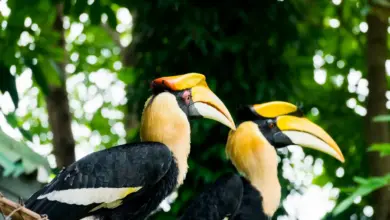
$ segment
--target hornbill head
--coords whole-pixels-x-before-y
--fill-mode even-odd
[[[204,75],[196,73],[190,73],[181,75],[157,78],[152,83],[152,88],[153,94],[147,101],[145,105],[141,120],[140,135],[142,141],[150,141],[163,143],[169,148],[176,158],[179,170],[178,181],[179,185],[183,183],[188,169],[187,159],[190,152],[190,127],[189,118],[200,118],[200,117],[212,119],[221,123],[227,126],[232,130],[236,129],[235,124],[228,110],[221,100],[209,89]]]
[[[268,102],[268,103],[252,105],[242,108],[237,117],[241,122],[235,131],[231,130],[229,134],[226,146],[226,152],[233,164],[240,173],[245,176],[260,194],[262,198],[262,211],[269,217],[273,216],[279,205],[281,196],[281,187],[277,176],[277,154],[276,149],[293,145],[297,145],[318,150],[328,154],[344,163],[344,158],[340,149],[331,136],[320,127],[304,117],[300,110],[295,105],[285,102]]]
[[[303,147],[310,148],[323,152],[330,155],[340,161],[344,163],[344,157],[339,147],[329,134],[316,124],[305,118],[298,107],[290,103],[277,101],[261,104],[257,104],[243,107],[240,111],[238,116],[238,120],[242,121],[235,131],[230,131],[226,148],[227,154],[237,169],[247,175],[256,171],[252,169],[258,169],[259,163],[269,163],[266,161],[257,161],[262,159],[269,161],[270,153],[276,152],[275,149],[286,147],[290,145],[298,145]]]
[[[170,94],[175,97],[178,105],[188,118],[197,118],[201,117],[215,120],[225,125],[234,130],[236,129],[235,124],[228,110],[224,104],[209,88],[206,82],[206,78],[203,74],[195,73],[187,73],[187,74],[163,77],[153,80],[151,85],[153,93],[153,96],[148,100],[147,104],[153,102],[154,98],[162,94]],[[164,112],[164,109],[160,110]]]

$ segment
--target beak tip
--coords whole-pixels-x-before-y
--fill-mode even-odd
[[[236,130],[236,126],[234,122],[235,121],[229,120],[224,123],[228,128],[229,128],[234,131]]]
[[[230,117],[231,125],[230,127],[234,132],[237,128],[233,119],[231,118]]]

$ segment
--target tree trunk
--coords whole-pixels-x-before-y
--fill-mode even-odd
[[[389,111],[386,108],[386,99],[385,94],[387,90],[387,80],[386,76],[385,63],[387,56],[388,49],[387,48],[387,18],[384,20],[374,13],[370,13],[367,17],[367,21],[369,28],[367,34],[367,53],[366,55],[368,70],[369,93],[367,102],[366,131],[366,140],[368,145],[375,143],[385,143],[390,141],[389,136],[389,123],[377,123],[372,121],[373,117],[381,114],[385,114]],[[390,186],[379,190],[374,193],[373,201],[374,209],[374,219],[379,220],[390,220]],[[373,176],[382,176],[390,172],[390,157],[380,157],[378,153],[369,153],[370,169],[370,174]]]
[[[66,55],[64,55],[64,59],[62,63],[57,63],[61,71],[62,84],[58,87],[54,86],[50,86],[50,93],[47,98],[47,107],[49,118],[49,123],[51,127],[53,134],[53,140],[54,154],[56,159],[57,167],[61,168],[69,165],[75,161],[75,151],[74,153],[75,143],[71,128],[72,117],[70,112],[66,88],[66,80],[65,71]],[[61,48],[65,51],[65,43],[63,25],[63,5],[59,3],[56,7],[57,11],[57,14],[53,29],[60,34],[61,37],[59,41],[57,46]]]

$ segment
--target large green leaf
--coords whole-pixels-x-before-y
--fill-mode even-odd
[[[390,115],[377,115],[379,116],[375,116],[373,119],[374,122],[389,122],[390,120]]]
[[[387,175],[382,177],[373,177],[366,179],[360,177],[356,177],[355,176],[354,181],[359,183],[360,185],[349,197],[344,200],[333,210],[333,214],[334,216],[338,215],[350,207],[355,199],[360,196],[365,196],[372,192],[389,184],[390,184],[390,174]]]
[[[380,152],[380,155],[381,157],[390,155],[390,143],[383,143],[381,144],[373,144],[370,148],[369,146],[368,151],[376,151]]]
[[[23,168],[23,172],[28,174],[33,172],[38,168],[42,166],[50,173],[50,167],[47,160],[43,157],[36,153],[25,144],[21,142],[16,141],[10,137],[6,134],[0,129],[0,152],[1,158],[6,158],[8,162],[6,165],[3,159],[2,161],[1,165],[6,168],[5,170],[5,174],[9,175],[12,168],[12,173],[16,174],[20,174],[20,165],[17,165],[20,161]],[[11,167],[10,162],[14,163],[14,168]]]

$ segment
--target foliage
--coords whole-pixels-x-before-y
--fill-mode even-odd
[[[386,186],[390,184],[390,174],[387,175],[382,177],[372,177],[365,179],[360,177],[356,177],[355,176],[354,181],[359,184],[359,185],[349,197],[341,202],[333,211],[333,215],[338,215],[352,205],[352,204],[357,197],[360,197],[365,196],[382,187]]]
[[[7,135],[0,129],[0,164],[3,169],[3,176],[11,176],[16,177],[24,173],[29,174],[36,170],[40,167],[44,167],[49,173],[50,169],[47,160],[40,155],[36,153],[32,150],[25,144],[21,142],[16,141]]]
[[[376,116],[373,120],[375,122],[389,122],[390,120],[390,115],[380,115]]]
[[[354,200],[358,197],[366,196],[367,195],[380,188],[390,185],[390,173],[381,177],[371,177],[366,179],[359,177],[354,177],[354,181],[360,185],[355,189],[351,195],[340,203],[333,211],[333,215],[338,215],[344,211],[351,206]],[[381,157],[390,155],[390,143],[383,143],[381,144],[374,144],[368,148],[368,151],[376,151],[380,153]],[[385,122],[390,121],[390,115],[381,115],[373,118],[373,121],[378,122]]]
[[[377,151],[379,152],[381,157],[390,155],[390,144],[388,143],[384,143],[386,144],[376,144],[372,145],[369,149],[368,147],[368,151]]]
[[[328,1],[252,1],[248,2],[230,1],[211,7],[203,2],[171,1],[76,0],[72,1],[50,0],[21,2],[14,0],[7,0],[12,14],[0,16],[0,91],[9,93],[16,107],[15,111],[3,112],[9,124],[23,135],[29,143],[48,150],[45,154],[50,159],[52,135],[48,123],[45,100],[50,86],[64,83],[58,63],[65,62],[66,83],[73,119],[74,134],[79,150],[92,147],[96,150],[114,146],[120,143],[139,140],[137,126],[131,127],[129,119],[134,113],[138,119],[142,111],[143,103],[149,95],[149,81],[156,77],[187,72],[200,72],[206,75],[210,87],[224,102],[234,115],[239,104],[250,104],[276,100],[304,103],[304,111],[309,118],[317,123],[332,135],[343,151],[347,163],[343,165],[328,156],[307,149],[300,161],[312,161],[310,167],[323,160],[324,167],[319,174],[314,175],[312,171],[307,172],[315,184],[323,186],[330,182],[341,190],[339,200],[350,200],[351,185],[355,185],[353,176],[367,176],[366,148],[363,137],[365,102],[368,93],[363,49],[365,44],[364,31],[360,29],[368,10],[366,1],[341,1],[340,5]],[[225,157],[224,146],[228,129],[213,121],[192,121],[192,148],[189,164],[189,173],[170,212],[159,212],[151,218],[158,219],[175,219],[187,205],[191,198],[225,172],[235,172],[234,168]],[[293,154],[288,152],[280,155],[280,180],[283,186],[283,200],[293,191],[304,191],[307,186],[284,175],[286,168],[299,167],[299,163],[289,160]],[[56,10],[59,3],[63,3],[64,11],[65,50],[57,45],[59,34],[53,31]],[[361,210],[369,202],[364,198],[362,202],[348,206],[345,212],[338,208],[337,219],[349,219],[352,214],[363,215]],[[16,88],[15,79],[27,76],[33,79],[31,86],[21,91]],[[121,7],[127,7],[134,17],[132,22],[124,22],[117,18]],[[359,192],[368,193],[372,188],[367,185],[376,182],[368,177]],[[338,177],[335,171],[346,166],[344,175]],[[286,211],[281,208],[276,215],[284,215]],[[81,32],[74,35],[76,27],[81,27]],[[24,45],[21,41],[22,36],[29,40]],[[389,117],[381,116],[375,120],[382,121]],[[105,83],[100,83],[95,79],[103,77]],[[372,146],[372,150],[388,147]],[[90,103],[99,103],[92,108]],[[21,9],[20,4],[29,5]],[[125,88],[127,95],[122,97]]]
[[[69,93],[71,111],[75,114],[74,121],[86,134],[76,135],[77,143],[82,146],[94,145],[96,149],[113,146],[125,140],[117,134],[121,127],[123,116],[121,109],[126,100],[111,100],[113,89],[123,88],[124,84],[111,77],[104,85],[97,84],[95,79],[112,73],[102,73],[97,71],[103,69],[110,72],[118,70],[114,66],[120,58],[120,45],[114,41],[104,25],[115,28],[118,23],[115,13],[118,7],[107,1],[95,1],[92,5],[86,1],[64,1],[64,25],[66,45],[66,51],[56,45],[60,36],[53,29],[58,1],[45,0],[41,1],[25,2],[30,6],[23,10],[18,7],[19,1],[10,0],[6,3],[13,13],[6,15],[0,16],[0,22],[3,26],[0,30],[0,49],[5,52],[0,55],[0,61],[2,65],[0,89],[2,93],[9,93],[16,108],[14,112],[3,112],[10,126],[18,130],[32,144],[39,144],[50,150],[53,135],[49,127],[46,106],[46,96],[48,95],[50,86],[63,84],[62,73],[58,63],[68,60],[65,70],[68,83],[67,89]],[[33,79],[33,85],[22,91],[16,91],[15,79],[22,76],[26,80]],[[83,110],[84,105],[96,98],[103,99],[103,103],[91,112]],[[74,36],[70,35],[73,28],[78,25],[83,25],[82,32]],[[96,141],[98,138],[98,144],[89,144],[89,141]],[[80,16],[87,16],[86,20],[81,21]],[[114,114],[108,115],[107,111]],[[95,94],[101,94],[98,98]],[[18,106],[21,102],[23,106]]]

